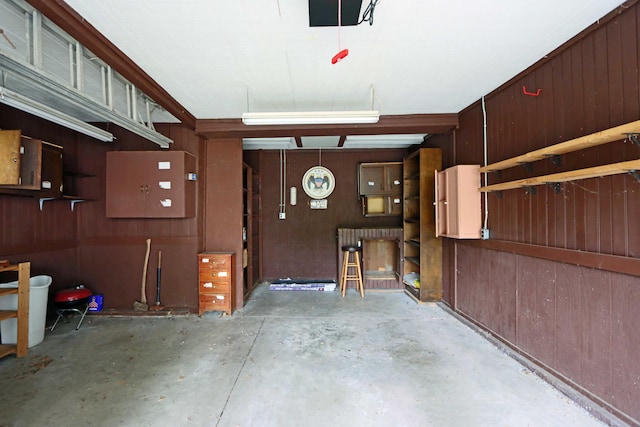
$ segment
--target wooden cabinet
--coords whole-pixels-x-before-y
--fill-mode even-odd
[[[363,212],[364,216],[402,216],[402,171],[403,167],[402,162],[381,162],[379,163],[362,163],[359,165],[358,178],[359,195],[361,196]]]
[[[435,171],[435,186],[437,207],[436,212],[436,235],[441,236],[462,239],[477,239],[481,237],[481,217],[480,178],[479,165],[458,165],[441,172]]]
[[[379,163],[361,163],[359,166],[359,191],[360,195],[402,194],[402,162],[381,162]]]
[[[62,196],[63,167],[62,147],[42,140],[27,137],[21,134],[21,130],[0,130],[0,192],[4,193],[42,197],[57,198]]]
[[[113,151],[107,153],[106,192],[106,216],[112,218],[182,218],[195,216],[196,176],[195,172],[196,164],[194,155],[183,151]]]
[[[436,148],[420,148],[405,158],[403,176],[403,228],[404,250],[403,281],[405,285],[405,291],[412,297],[421,302],[442,300],[442,248],[441,239],[436,238],[435,225],[435,172],[441,170],[442,164],[441,150]]]
[[[233,286],[234,257],[234,253],[226,252],[206,252],[198,254],[199,270],[199,316],[208,311],[224,311],[231,316],[232,310]]]

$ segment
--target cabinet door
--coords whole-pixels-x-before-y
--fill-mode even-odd
[[[447,212],[446,183],[446,171],[440,172],[436,170],[435,173],[435,203],[436,207],[435,212],[435,225],[436,237],[447,235]]]
[[[379,164],[360,164],[360,194],[363,195],[380,194],[386,192],[385,177],[385,169],[383,165]]]
[[[63,191],[62,185],[63,179],[63,166],[62,147],[52,144],[43,141],[41,146],[42,152],[42,161],[40,185],[39,184],[40,189],[39,193],[41,197],[46,197],[57,198],[61,196]]]
[[[176,218],[191,217],[195,215],[195,180],[189,179],[188,174],[195,173],[195,157],[183,151],[119,151],[107,153],[106,216],[114,218]]]
[[[146,183],[148,190],[145,203],[146,217],[163,218],[189,217],[195,215],[195,181],[187,179],[187,174],[195,171],[195,157],[182,151],[163,151],[161,152],[151,152],[149,156]]]
[[[113,151],[107,153],[106,184],[106,216],[113,218],[122,218],[145,217],[145,196],[147,189],[145,180],[146,156],[146,152],[135,152]]]
[[[386,169],[388,189],[390,193],[395,194],[401,195],[403,191],[403,168],[402,163],[388,165]]]
[[[0,185],[18,185],[20,181],[20,136],[21,132],[18,130],[4,130],[0,132]]]

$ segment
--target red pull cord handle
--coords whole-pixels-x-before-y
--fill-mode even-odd
[[[537,89],[537,91],[535,92],[529,92],[526,90],[526,86],[522,86],[522,89],[524,94],[529,96],[533,96],[536,97],[540,95],[541,91],[541,89]]]

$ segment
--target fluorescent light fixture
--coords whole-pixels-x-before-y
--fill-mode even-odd
[[[379,115],[378,111],[370,110],[364,111],[336,111],[314,112],[278,112],[244,113],[242,116],[242,120],[245,125],[293,125],[316,124],[338,124],[361,123],[377,123],[379,119]]]
[[[104,142],[112,142],[114,138],[112,134],[76,118],[56,110],[50,107],[24,96],[20,95],[5,88],[0,87],[0,102],[36,116],[79,132]]]

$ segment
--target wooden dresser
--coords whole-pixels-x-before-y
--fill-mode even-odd
[[[223,311],[230,315],[232,314],[233,280],[234,256],[234,252],[206,252],[198,254],[199,270],[199,316],[208,311]]]

